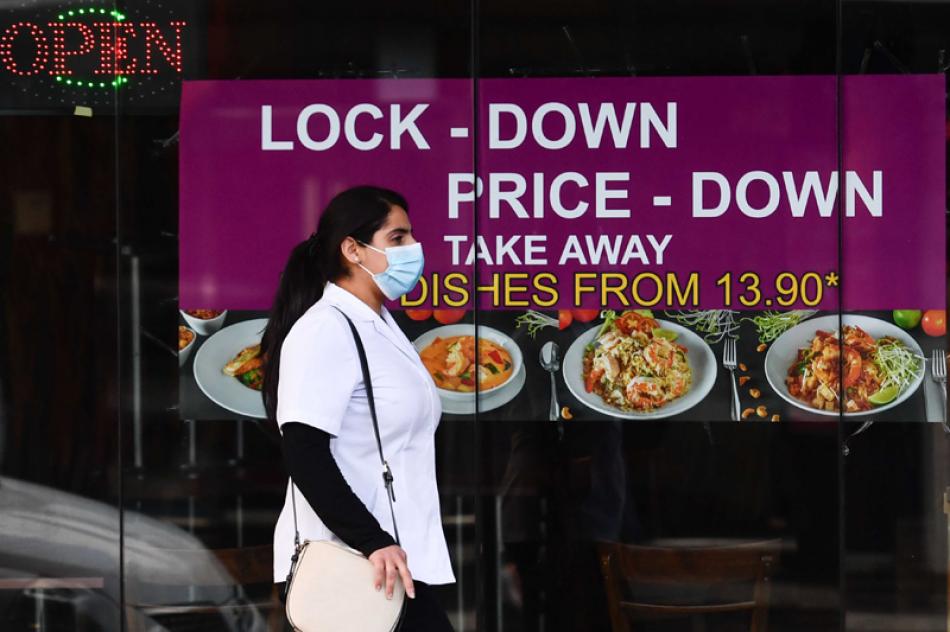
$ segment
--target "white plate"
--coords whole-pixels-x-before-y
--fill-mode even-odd
[[[478,336],[501,346],[508,352],[512,360],[512,374],[505,383],[481,393],[482,398],[487,397],[498,391],[506,389],[514,383],[523,366],[523,356],[520,348],[512,338],[499,330],[483,325],[478,325]],[[475,326],[471,324],[461,323],[437,327],[422,334],[413,341],[413,345],[419,353],[434,341],[436,337],[445,338],[456,336],[475,336]],[[456,408],[463,407],[474,412],[475,392],[461,392],[438,388],[444,411],[447,403],[454,403]],[[481,405],[479,410],[485,410]]]
[[[221,369],[243,348],[259,343],[268,320],[264,318],[244,321],[228,326],[211,335],[196,352],[194,363],[194,373],[197,384],[207,397],[223,408],[245,416],[264,419],[266,415],[261,393],[245,386],[236,378],[224,374]]]
[[[817,330],[834,331],[839,328],[839,316],[834,314],[807,320],[791,328],[776,339],[770,347],[765,359],[765,369],[766,377],[773,390],[786,401],[804,410],[817,414],[829,416],[840,416],[838,412],[817,409],[794,397],[788,392],[785,380],[788,369],[797,358],[797,353],[800,348],[809,347]],[[922,350],[915,340],[905,331],[893,324],[883,320],[866,316],[845,314],[842,318],[842,324],[857,326],[876,339],[886,336],[890,336],[899,340],[914,352],[922,357]],[[881,412],[899,405],[917,390],[923,380],[925,369],[925,361],[921,358],[919,376],[890,403],[864,411],[843,413],[844,417],[864,416]]]
[[[654,419],[667,417],[683,413],[702,401],[711,390],[716,380],[717,367],[714,355],[708,344],[699,336],[685,327],[668,321],[657,320],[662,328],[671,330],[679,334],[675,342],[687,347],[687,360],[692,370],[692,383],[689,390],[683,396],[652,412],[632,412],[624,411],[607,403],[596,393],[586,391],[583,378],[583,357],[586,345],[594,339],[602,324],[598,324],[585,332],[572,343],[564,357],[562,367],[564,380],[570,392],[586,406],[598,412],[615,417],[627,419]]]
[[[520,370],[504,385],[488,391],[480,393],[478,399],[478,412],[482,413],[496,409],[508,403],[518,395],[526,383],[526,371],[523,365]],[[448,401],[444,398],[441,398],[443,413],[462,415],[468,415],[475,414],[476,410],[475,398],[473,397],[468,400],[460,401]]]

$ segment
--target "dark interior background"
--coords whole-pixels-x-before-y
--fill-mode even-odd
[[[118,90],[89,118],[72,114],[78,98],[35,81],[0,74],[0,297],[0,625],[3,629],[110,630],[124,629],[127,588],[148,574],[127,561],[147,538],[138,534],[143,515],[209,548],[269,546],[285,485],[276,429],[254,421],[182,421],[178,414],[174,332],[178,319],[177,83],[157,94]],[[458,630],[610,630],[606,599],[593,548],[604,506],[623,512],[620,541],[637,543],[682,539],[781,540],[783,553],[772,586],[770,628],[779,630],[945,630],[947,610],[947,526],[942,497],[947,484],[947,440],[941,428],[911,419],[871,427],[844,444],[857,428],[848,423],[773,424],[592,422],[570,425],[562,442],[551,425],[528,419],[487,421],[476,417],[440,425],[438,451],[446,531],[461,582],[439,592]],[[950,6],[937,2],[891,2],[700,0],[504,2],[500,0],[336,3],[169,1],[136,0],[118,6],[130,15],[188,15],[185,79],[424,77],[482,77],[755,75],[947,72]],[[102,587],[30,590],[14,579],[102,576]],[[218,613],[157,617],[168,630],[228,629]],[[18,19],[43,21],[66,5],[28,1],[24,7],[0,7],[4,26]],[[744,622],[727,618],[707,629],[742,629]],[[654,629],[690,629],[690,620],[658,623]],[[268,586],[247,586],[248,594],[266,595]]]

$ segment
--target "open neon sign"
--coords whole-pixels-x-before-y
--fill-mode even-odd
[[[128,82],[129,76],[154,77],[163,73],[182,75],[182,54],[181,33],[187,22],[179,20],[170,20],[164,28],[155,21],[128,21],[123,12],[102,7],[83,7],[62,12],[46,24],[20,20],[8,26],[0,36],[0,67],[18,77],[48,76],[65,85],[83,88],[105,88],[118,87]]]

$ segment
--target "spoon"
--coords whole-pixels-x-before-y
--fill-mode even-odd
[[[557,343],[553,341],[548,341],[542,347],[540,351],[539,358],[541,366],[550,373],[551,389],[551,394],[549,416],[549,421],[558,421],[558,431],[559,437],[563,437],[563,426],[560,422],[560,408],[557,399],[555,374],[560,368],[559,349]]]

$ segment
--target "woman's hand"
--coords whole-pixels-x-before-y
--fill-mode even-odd
[[[385,577],[386,593],[387,599],[392,599],[394,587],[397,575],[401,576],[407,595],[411,598],[415,597],[413,582],[407,564],[407,554],[399,545],[391,545],[374,551],[368,558],[375,568],[374,587],[379,591]]]

